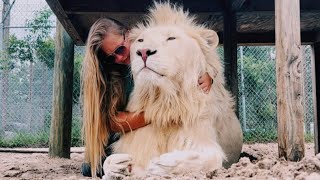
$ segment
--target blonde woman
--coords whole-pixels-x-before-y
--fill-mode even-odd
[[[85,144],[85,162],[82,166],[82,175],[87,176],[96,175],[103,176],[102,167],[103,161],[105,157],[111,154],[112,150],[109,146],[112,142],[116,141],[118,136],[116,132],[125,132],[146,126],[143,113],[134,116],[132,112],[126,112],[125,108],[128,101],[129,95],[133,87],[132,77],[130,71],[130,43],[127,39],[128,35],[128,29],[119,22],[111,19],[103,18],[98,20],[92,25],[88,36],[85,55],[82,66],[82,77],[83,123],[83,136]],[[212,82],[212,78],[206,73],[199,78],[199,85],[204,92],[209,92]]]

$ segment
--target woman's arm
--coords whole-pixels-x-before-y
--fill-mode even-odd
[[[111,122],[111,130],[115,132],[126,132],[137,129],[146,125],[144,117],[144,113],[141,113],[137,115],[133,115],[135,114],[131,112],[118,112],[117,116],[118,122]]]

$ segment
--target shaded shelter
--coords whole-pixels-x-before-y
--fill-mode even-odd
[[[201,23],[207,23],[217,32],[224,47],[224,54],[225,74],[227,87],[238,100],[237,53],[237,45],[270,45],[275,44],[276,34],[279,42],[283,42],[287,39],[294,39],[299,50],[301,44],[309,44],[313,45],[314,60],[314,105],[315,119],[315,152],[318,153],[320,149],[319,128],[320,130],[319,116],[316,112],[320,112],[319,106],[320,98],[320,6],[320,1],[312,0],[284,0],[276,4],[274,0],[170,0],[174,3],[182,4],[184,8],[189,10],[191,14],[196,14],[198,17],[197,21]],[[84,45],[91,25],[100,17],[107,17],[115,19],[129,26],[133,25],[137,22],[142,20],[143,16],[146,12],[146,7],[151,6],[153,1],[147,0],[138,0],[134,1],[126,0],[119,1],[77,0],[46,0],[61,24],[76,45]],[[289,160],[298,160],[302,158],[304,153],[303,142],[295,140],[302,138],[303,126],[301,128],[298,122],[303,120],[298,114],[288,108],[300,103],[299,98],[300,94],[298,93],[291,96],[290,92],[286,92],[284,88],[295,88],[299,90],[302,79],[296,78],[298,83],[288,87],[283,87],[277,86],[277,92],[282,93],[283,97],[278,94],[278,104],[285,97],[285,107],[278,106],[278,119],[280,130],[278,127],[279,147],[279,156],[285,156],[287,159],[289,154],[293,153],[299,156]],[[285,49],[277,48],[278,52],[286,52],[284,57],[277,56],[277,61],[285,61],[294,55],[289,52],[296,47],[289,46],[290,50],[287,54]],[[280,70],[277,74],[277,80],[281,79],[287,73]],[[284,63],[277,63],[277,70],[285,67],[288,64]],[[303,113],[303,107],[298,106],[296,110]],[[293,60],[297,62],[301,62],[301,53],[299,57]],[[281,108],[287,113],[280,114]],[[292,81],[285,79],[284,83],[289,83]],[[292,145],[299,148],[288,148]],[[277,26],[280,31],[275,31]],[[288,38],[285,34],[292,35]],[[281,19],[275,19],[277,15]],[[301,151],[301,153],[295,153],[295,151]],[[58,122],[64,119],[57,119]],[[282,139],[285,143],[281,143]]]

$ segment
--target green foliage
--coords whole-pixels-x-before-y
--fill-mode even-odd
[[[31,20],[27,20],[26,25],[32,29],[29,29],[29,31],[35,38],[36,42],[42,41],[42,40],[47,38],[51,31],[51,29],[53,22],[50,18],[53,14],[53,12],[49,9],[44,9],[37,12],[36,13],[35,18]]]
[[[51,29],[53,22],[50,18],[53,14],[50,9],[45,9],[40,11],[36,12],[35,18],[31,20],[27,20],[26,25],[31,28],[26,30],[26,35],[22,39],[18,39],[15,35],[11,35],[9,39],[8,48],[8,52],[11,58],[18,60],[22,62],[26,61],[33,62],[37,60],[45,63],[49,68],[53,68],[54,60],[54,40],[50,36]]]
[[[277,141],[277,130],[275,129],[267,130],[263,130],[259,129],[261,130],[256,130],[252,131],[244,132],[244,143],[249,143],[247,144],[256,143],[267,143],[272,142],[276,143]],[[314,141],[314,136],[311,134],[306,133],[304,136],[306,144],[307,143],[313,143]]]
[[[51,120],[51,114],[52,113],[48,112],[45,114],[44,127],[44,131],[46,132],[50,132]]]
[[[72,123],[72,131],[71,138],[72,136],[71,142],[71,146],[75,147],[80,146],[82,146],[81,129],[82,125],[80,119],[78,118],[73,118]]]
[[[242,124],[246,126],[245,140],[249,142],[255,140],[264,142],[267,141],[273,141],[276,137],[276,132],[273,130],[276,129],[277,124],[276,115],[276,90],[275,61],[270,58],[270,52],[272,51],[272,47],[248,47],[243,47],[243,69],[239,68],[238,74],[240,78],[241,77],[240,73],[243,73],[244,77],[243,81],[239,80],[239,96],[240,108],[239,113]],[[245,110],[242,104],[242,99],[244,95],[246,103]],[[243,116],[242,111],[246,111],[246,120]],[[238,61],[238,67],[241,67],[241,61]],[[243,84],[244,89],[240,88]]]
[[[8,71],[12,70],[14,68],[14,64],[13,62],[9,60],[7,52],[0,51],[0,74],[3,71],[7,70]]]
[[[276,129],[262,129],[260,128],[255,130],[244,132],[244,143],[261,143],[272,142],[276,142],[277,140],[277,133]]]
[[[29,36],[22,40],[23,39],[18,39],[15,35],[11,35],[9,39],[8,54],[9,52],[10,58],[22,61],[33,61],[33,53],[31,45],[28,42]]]
[[[31,134],[27,132],[21,132],[23,133],[18,133],[11,139],[0,139],[0,147],[42,147],[48,147],[49,137],[49,133],[47,132],[39,132],[36,134]]]
[[[73,117],[72,122],[71,143],[71,146],[75,147],[82,146],[81,131],[82,126],[81,121],[79,118],[75,117]],[[45,123],[45,132],[50,132],[51,120],[51,114],[47,113],[49,114],[46,114]]]
[[[75,57],[74,63],[73,80],[73,102],[74,104],[79,103],[78,100],[79,102],[80,90],[80,78],[81,66],[83,58],[83,56],[82,55],[78,55],[76,56]]]
[[[238,60],[238,74],[239,78],[243,72],[244,79],[239,79],[239,113],[242,124],[247,129],[244,129],[244,138],[245,142],[276,142],[277,138],[276,136],[277,122],[277,111],[276,106],[277,102],[276,85],[276,65],[274,57],[270,56],[275,54],[275,50],[274,47],[262,46],[248,46],[243,48],[243,69],[241,69],[241,59]],[[306,127],[305,138],[306,142],[313,141],[313,137],[310,132],[311,127],[311,123],[313,120],[312,95],[311,86],[312,82],[310,77],[311,65],[310,57],[308,58],[308,54],[311,54],[311,49],[307,48],[305,51],[305,64],[304,71],[306,76],[305,81],[305,91],[306,95],[305,104],[305,129]],[[242,102],[243,95],[244,96],[246,105],[244,109]],[[246,114],[245,120],[242,113],[245,110]],[[244,89],[240,86],[243,85]],[[240,56],[241,52],[238,53]]]
[[[48,124],[46,129],[45,127],[45,130],[38,132],[34,133],[26,132],[20,132],[16,134],[13,138],[9,139],[0,138],[0,147],[12,147],[10,148],[17,147],[32,147],[36,148],[43,147],[48,147],[49,141],[49,134],[50,124],[51,118],[49,114],[48,115],[46,119],[48,119]],[[80,119],[76,118],[73,118],[72,123],[71,145],[73,147],[75,147],[82,146],[81,133],[81,123]]]
[[[53,39],[49,37],[47,39],[38,42],[35,51],[36,49],[36,54],[39,59],[46,64],[48,68],[52,69],[54,67],[54,63],[55,47],[55,43]]]
[[[314,141],[314,135],[309,133],[306,133],[304,137],[305,137],[305,142],[308,143],[313,143]]]

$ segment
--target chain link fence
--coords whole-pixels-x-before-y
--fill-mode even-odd
[[[52,13],[44,0],[30,0],[26,1],[18,1],[13,5],[10,18],[10,25],[4,28],[9,32],[9,39],[6,41],[8,49],[7,51],[1,51],[0,62],[0,100],[1,104],[0,111],[0,147],[15,147],[20,146],[47,147],[48,143],[51,118],[53,82],[54,48],[54,38],[56,18]],[[277,136],[276,93],[275,48],[272,46],[239,46],[238,52],[239,115],[246,142],[268,142],[275,141]],[[73,92],[73,113],[72,146],[81,146],[81,115],[79,102],[80,86],[80,72],[81,64],[84,54],[84,47],[75,47],[74,77]],[[311,69],[311,46],[303,46],[305,63],[304,69],[305,79],[305,133],[307,138],[312,139],[313,135],[313,111]],[[219,48],[219,53],[222,54],[223,49]],[[2,15],[3,3],[0,7]]]
[[[276,141],[277,137],[277,108],[276,79],[275,46],[240,46],[238,49],[238,64],[239,110],[239,116],[244,134],[245,140],[248,142],[263,142]],[[313,107],[312,88],[311,65],[311,45],[306,46],[302,46],[302,55],[304,62],[303,70],[304,80],[304,112],[305,110],[304,119],[305,123],[304,124],[305,136],[307,141],[312,141],[313,137],[313,128],[314,116]]]
[[[6,16],[10,19],[10,24],[4,25],[3,33],[9,33],[8,38],[0,39],[7,48],[2,48],[0,59],[0,99],[1,103],[0,112],[0,147],[34,146],[39,147],[47,147],[49,139],[50,130],[53,92],[53,78],[54,56],[55,47],[54,40],[56,18],[44,0],[29,0],[25,1],[11,1],[12,7],[10,11],[10,16]],[[73,117],[72,140],[72,146],[81,146],[81,120],[79,104],[80,85],[80,67],[83,56],[84,47],[75,47],[74,77],[73,98]],[[3,20],[3,8],[4,4],[1,1],[0,8],[0,19]]]

